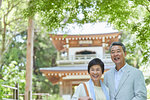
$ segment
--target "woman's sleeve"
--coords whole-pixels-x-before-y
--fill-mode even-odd
[[[83,84],[80,84],[76,89],[74,94],[73,95],[71,100],[78,100],[79,97],[84,96],[86,95],[84,95],[85,93],[84,89]]]

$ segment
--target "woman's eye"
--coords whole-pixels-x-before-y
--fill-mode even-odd
[[[94,69],[91,69],[91,71],[94,71]]]

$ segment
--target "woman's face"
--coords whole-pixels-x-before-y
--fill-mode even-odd
[[[101,65],[93,65],[92,67],[91,65],[90,72],[90,76],[93,81],[99,81],[102,75],[102,70],[100,66]]]

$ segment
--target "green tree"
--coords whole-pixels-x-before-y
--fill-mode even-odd
[[[136,37],[133,44],[138,44],[136,45],[130,45],[133,46],[137,46],[140,48],[143,60],[143,62],[147,62],[149,58],[150,48],[148,44],[150,43],[150,34],[149,36],[150,30],[149,31],[150,23],[150,1],[148,0],[113,0],[113,2],[109,0],[54,0],[56,1],[50,0],[31,0],[31,6],[26,10],[25,15],[28,16],[32,14],[37,14],[42,17],[41,18],[41,23],[49,30],[53,30],[60,27],[64,27],[67,23],[75,23],[73,22],[82,23],[87,23],[99,21],[106,21],[109,23],[113,24],[115,28],[122,31],[126,31],[130,34],[134,34]],[[78,15],[82,15],[82,18],[78,17]]]
[[[1,38],[0,41],[0,67],[2,67],[3,63],[3,56],[7,51],[14,37],[24,30],[26,29],[26,25],[25,20],[22,15],[23,15],[22,11],[23,11],[24,8],[25,10],[26,4],[23,0],[5,0],[7,1],[3,1],[0,12],[1,25],[0,23],[1,27],[0,31],[1,29],[0,33],[1,31],[0,38]]]
[[[112,0],[114,1],[108,0],[54,0],[31,0],[31,6],[25,10],[25,16],[28,16],[32,14],[37,14],[42,18],[38,21],[40,21],[42,25],[48,29],[49,31],[53,31],[58,28],[63,28],[66,24],[73,23],[81,23],[81,24],[85,23],[89,23],[99,21],[99,22],[104,21],[106,21],[111,24],[117,29],[124,32],[121,34],[126,34],[127,32],[128,37],[123,37],[122,41],[126,43],[128,50],[129,55],[128,57],[130,60],[127,61],[139,68],[139,65],[149,63],[150,53],[150,24],[150,1],[148,0]],[[80,14],[83,17],[79,17]],[[130,62],[132,60],[134,61]]]
[[[2,83],[4,82],[1,78],[0,80],[0,84],[1,82],[0,87],[0,92],[1,90],[0,94],[0,98],[1,100],[4,96],[4,86],[3,88]]]
[[[4,96],[4,94],[12,94],[12,90],[9,88],[5,88],[1,85],[12,86],[10,87],[15,87],[16,83],[17,84],[21,85],[19,87],[20,93],[23,93],[24,92],[25,78],[25,70],[20,70],[18,66],[18,63],[16,61],[12,61],[9,65],[3,65],[2,76],[3,74],[3,79],[0,79],[0,88],[1,86],[0,91],[1,89],[0,97],[1,99],[5,97],[5,98],[9,98],[9,96]]]
[[[9,47],[3,58],[3,61],[5,62],[2,62],[6,64],[4,65],[9,65],[12,61],[16,61],[18,64],[21,71],[22,69],[25,70],[25,66],[26,62],[25,64],[26,60],[26,48],[27,50],[26,45],[27,33],[28,32],[24,31],[20,33],[14,37],[10,45],[9,46]]]
[[[57,65],[55,64],[56,54],[56,50],[53,46],[50,40],[49,41],[49,37],[48,33],[46,34],[42,34],[43,32],[45,33],[46,31],[39,30],[41,31],[35,33],[34,46],[34,61],[33,74],[33,93],[47,93],[56,94],[59,92],[59,88],[58,85],[53,86],[51,82],[49,82],[47,78],[45,78],[39,70],[39,68],[45,67],[49,67]],[[5,64],[5,65],[9,66],[9,65],[12,61],[16,61],[17,63],[17,65],[20,71],[25,70],[26,60],[26,51],[27,47],[26,46],[27,32],[25,31],[23,32],[22,32],[15,37],[14,37],[12,42],[9,47],[7,52],[6,52],[4,57],[3,60]],[[20,84],[20,87],[24,87],[25,83],[25,81],[24,80],[24,84]],[[24,94],[24,90],[20,90],[20,93]],[[9,67],[8,68],[9,70]],[[2,74],[3,76],[3,73]]]
[[[150,31],[149,27],[150,27],[150,0],[112,0],[114,1],[108,0],[30,0],[28,8],[23,12],[26,17],[32,16],[36,16],[35,17],[36,22],[41,23],[42,27],[40,29],[41,31],[43,27],[49,31],[53,31],[58,28],[62,27],[62,29],[66,25],[70,23],[89,23],[99,21],[106,21],[112,24],[117,29],[123,32],[124,35],[127,31],[128,37],[124,37],[123,41],[128,45],[129,49],[129,53],[134,54],[133,57],[140,55],[142,59],[143,63],[147,63],[149,58],[150,52],[150,34],[149,36]],[[25,22],[26,21],[22,16],[22,11],[26,6],[26,2],[18,0],[8,0],[3,2],[0,11],[0,16],[2,25],[1,30],[3,29],[2,34],[0,34],[0,42],[1,50],[0,62],[3,56],[4,58],[1,64],[1,70],[3,65],[7,62],[7,67],[11,61],[16,60],[19,66],[24,66],[25,60],[25,48],[24,43],[17,43],[17,36],[26,37],[26,35],[22,36],[23,35],[17,35],[24,31],[27,25]],[[35,87],[43,81],[50,86],[52,85],[45,79],[38,77],[42,77],[38,69],[38,68],[52,65],[51,61],[54,53],[49,40],[47,35],[42,36],[42,32],[38,32],[35,36],[35,43],[34,50],[35,48],[34,57],[34,77]],[[34,28],[38,30],[41,25],[36,25],[39,26]],[[134,41],[127,41],[131,39]],[[35,88],[36,93],[38,89]],[[83,17],[79,17],[80,14]],[[41,40],[45,38],[45,41]],[[36,84],[36,81],[40,82]],[[133,40],[132,36],[135,37]],[[49,47],[47,46],[45,45],[50,45]],[[46,55],[48,53],[49,57]],[[15,39],[15,41],[12,40]],[[44,86],[45,85],[39,85]],[[9,48],[9,53],[8,51]],[[45,90],[40,90],[43,91]]]
[[[49,82],[49,80],[44,76],[42,76],[42,73],[38,70],[43,67],[47,67],[56,66],[56,50],[53,46],[51,40],[50,42],[49,35],[47,34],[41,34],[41,32],[37,32],[35,33],[34,48],[34,72],[33,77],[34,75],[33,80],[33,88],[34,86],[33,92],[38,93],[44,93],[57,94],[59,91],[58,85],[53,86],[51,82]],[[44,32],[43,30],[42,32]]]

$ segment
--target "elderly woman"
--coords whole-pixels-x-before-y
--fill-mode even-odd
[[[71,100],[109,100],[109,94],[108,89],[102,81],[100,80],[102,75],[104,72],[104,63],[98,58],[94,58],[96,59],[91,60],[88,65],[88,72],[90,76],[90,80],[87,82],[85,82],[85,86],[84,87],[83,83],[79,84],[79,85],[76,90]],[[86,89],[87,87],[87,91],[86,93]],[[89,96],[87,95],[88,93],[89,95]]]

